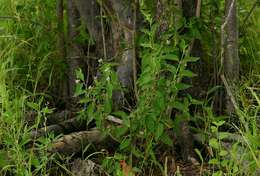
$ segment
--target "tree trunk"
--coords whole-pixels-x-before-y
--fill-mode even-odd
[[[69,69],[68,74],[69,82],[68,80],[69,88],[69,94],[70,100],[73,100],[75,85],[76,78],[75,74],[75,70],[79,67],[79,62],[81,57],[81,53],[82,53],[79,45],[75,43],[75,40],[78,34],[77,28],[78,28],[80,23],[78,11],[77,10],[73,0],[67,0],[67,4],[68,22],[68,49],[67,47],[68,56],[67,61]]]
[[[240,62],[238,52],[238,30],[237,19],[236,0],[226,0],[225,3],[225,19],[224,23],[222,27],[224,28],[222,32],[224,32],[224,43],[225,41],[224,48],[224,58],[223,62],[224,70],[224,74],[230,87],[231,87],[231,91],[233,89],[235,84],[239,79],[239,68]],[[234,106],[230,98],[231,98],[227,93],[227,97],[226,104],[227,111],[230,115],[235,112]]]
[[[63,63],[66,57],[65,39],[64,30],[64,21],[63,23],[64,17],[64,1],[62,0],[57,0],[56,5],[56,11],[58,27],[58,38],[57,42],[58,58],[59,59],[60,59]],[[62,75],[62,78],[61,78],[58,90],[59,91],[58,94],[61,98],[66,104],[66,108],[69,108],[69,106],[66,100],[68,99],[68,87],[67,80],[68,82],[66,75]]]

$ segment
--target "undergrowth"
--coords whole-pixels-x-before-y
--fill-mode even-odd
[[[182,121],[191,121],[194,126],[190,126],[191,130],[197,134],[198,140],[202,143],[202,147],[194,149],[201,164],[209,164],[213,169],[213,175],[259,175],[260,161],[260,126],[260,53],[259,18],[260,12],[258,7],[248,19],[248,21],[244,21],[252,4],[244,1],[240,1],[240,22],[241,34],[240,38],[241,80],[234,94],[239,105],[234,119],[224,116],[219,116],[214,113],[211,95],[214,91],[225,88],[215,85],[204,100],[199,101],[188,95],[183,96],[183,92],[193,86],[183,82],[184,78],[189,79],[197,75],[188,69],[188,65],[197,62],[199,58],[191,57],[189,51],[188,43],[194,38],[204,39],[198,32],[199,28],[207,34],[205,25],[209,24],[208,13],[202,14],[202,21],[193,21],[188,27],[193,30],[186,36],[182,36],[177,33],[178,29],[173,27],[158,39],[157,32],[159,25],[154,21],[152,7],[146,6],[145,2],[141,1],[140,6],[143,17],[147,26],[142,31],[136,42],[141,62],[140,74],[137,81],[138,91],[136,105],[126,111],[114,110],[112,102],[113,91],[121,91],[125,88],[120,88],[115,71],[115,63],[101,63],[100,72],[102,76],[94,80],[94,84],[90,87],[84,84],[85,79],[81,70],[76,70],[78,80],[75,95],[80,97],[80,102],[82,109],[78,114],[89,122],[95,120],[97,127],[112,135],[120,144],[115,155],[104,158],[103,167],[112,175],[121,175],[120,161],[124,160],[133,166],[134,171],[141,174],[147,168],[158,168],[161,174],[165,173],[166,164],[159,161],[155,148],[162,143],[171,148],[175,143],[166,132],[170,130],[177,132]],[[0,20],[0,161],[1,175],[47,175],[53,163],[58,163],[55,156],[48,154],[48,149],[54,137],[52,135],[41,138],[30,144],[31,148],[26,147],[30,140],[31,130],[44,127],[47,115],[54,111],[47,102],[52,101],[50,90],[55,89],[56,83],[64,77],[65,63],[57,58],[56,45],[57,31],[55,15],[55,1],[48,0],[44,1],[2,0],[0,4],[0,16],[8,17]],[[105,118],[109,115],[113,115],[123,120],[122,126],[111,131],[105,131]],[[215,1],[211,0],[202,5],[207,8],[210,4],[214,12],[213,16],[220,13],[222,6]],[[210,39],[205,39],[205,59],[211,63],[210,47],[213,46]],[[32,112],[36,115],[36,120],[32,127],[28,125],[25,118]],[[216,26],[220,26],[221,22],[220,18],[215,18]],[[200,109],[190,114],[190,106]],[[215,30],[216,34],[212,39],[219,37],[219,32]],[[170,14],[168,19],[173,19],[175,14]],[[173,109],[175,118],[171,118]],[[66,166],[61,167],[66,171]]]

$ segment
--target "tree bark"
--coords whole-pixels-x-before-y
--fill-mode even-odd
[[[237,17],[236,0],[226,0],[225,3],[225,19],[224,23],[222,27],[224,28],[222,32],[224,32],[224,59],[222,65],[223,63],[224,69],[224,74],[231,89],[233,89],[235,84],[239,79],[239,68],[240,62],[238,52],[238,30]],[[230,97],[227,93],[227,96],[226,105],[227,111],[230,115],[234,113],[235,109]]]
[[[75,43],[75,40],[78,34],[77,28],[78,28],[80,24],[79,15],[73,0],[67,0],[67,4],[68,22],[68,59],[67,61],[69,69],[68,74],[69,81],[68,82],[69,92],[69,96],[70,100],[73,100],[76,79],[75,72],[76,69],[79,68],[79,64],[82,52],[79,45]],[[73,101],[72,102],[71,104],[73,104]]]
[[[58,37],[57,41],[58,59],[62,60],[60,61],[63,62],[64,62],[66,58],[65,37],[64,32],[64,21],[63,23],[64,17],[64,1],[62,0],[57,0],[56,4],[56,8],[58,28]],[[66,100],[68,99],[69,92],[68,91],[68,87],[67,80],[68,82],[66,75],[62,75],[62,78],[61,78],[58,90],[59,90],[58,94],[65,103],[66,108],[69,108],[69,106]]]

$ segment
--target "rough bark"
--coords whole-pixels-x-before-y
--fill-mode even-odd
[[[68,80],[69,88],[69,96],[72,101],[73,99],[75,86],[76,77],[75,74],[75,70],[80,67],[79,66],[81,56],[82,52],[80,47],[76,42],[75,44],[75,40],[78,34],[77,28],[78,28],[80,24],[79,15],[73,0],[67,0],[67,4],[68,22],[68,49],[68,59],[67,61],[69,69],[68,74],[69,82]],[[73,100],[72,102],[71,104],[73,104]]]
[[[225,3],[225,19],[223,28],[224,28],[224,50],[224,58],[223,62],[224,70],[224,74],[226,78],[229,85],[230,85],[231,89],[233,89],[235,84],[239,79],[239,68],[240,62],[238,52],[238,32],[237,17],[236,0],[226,0]],[[230,115],[234,113],[235,109],[230,96],[227,95],[226,105],[227,111]]]
[[[97,0],[75,0],[76,5],[78,10],[80,14],[80,17],[82,21],[85,25],[89,32],[89,33],[91,36],[95,41],[96,47],[98,49],[95,49],[101,53],[95,53],[100,55],[96,55],[101,57],[103,52],[101,52],[103,48],[102,43],[102,30],[100,20],[98,17],[100,17],[100,8],[97,2]]]
[[[117,69],[117,72],[119,80],[122,86],[128,89],[129,90],[133,85],[133,64],[135,59],[135,54],[134,50],[135,50],[133,42],[134,38],[134,24],[135,22],[133,16],[134,16],[133,11],[133,5],[131,1],[111,0],[110,1],[114,10],[116,14],[119,26],[122,30],[124,35],[124,40],[126,47],[120,57],[119,61],[119,65]]]
[[[58,27],[58,37],[57,41],[58,59],[62,60],[60,61],[63,62],[64,62],[66,57],[65,38],[64,31],[64,24],[63,19],[64,21],[64,1],[62,0],[57,0],[56,5],[56,11]],[[69,106],[66,102],[66,101],[68,98],[68,92],[67,77],[64,75],[62,75],[62,79],[60,81],[58,94],[64,102],[65,99],[66,107],[67,109]]]

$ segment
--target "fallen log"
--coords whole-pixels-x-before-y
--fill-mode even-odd
[[[50,153],[58,153],[66,155],[70,155],[82,151],[87,145],[92,144],[99,148],[97,149],[101,149],[104,147],[114,147],[117,142],[110,137],[111,136],[95,128],[93,128],[93,129],[89,131],[85,131],[77,132],[66,135],[65,135],[53,143],[52,147],[49,150]]]

